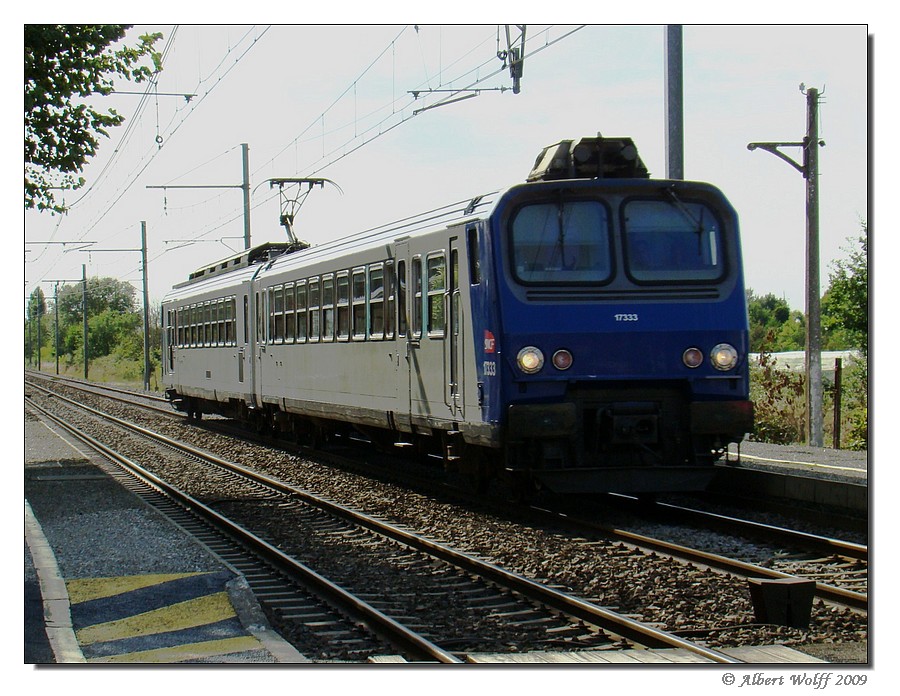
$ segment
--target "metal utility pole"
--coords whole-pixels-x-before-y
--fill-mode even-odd
[[[251,194],[249,166],[249,145],[244,142],[241,146],[242,152],[242,183],[237,185],[165,185],[147,186],[148,189],[212,189],[235,188],[242,189],[243,193],[244,223],[244,241],[245,249],[249,249],[251,245],[250,220],[250,198]]]
[[[683,56],[682,25],[666,25],[666,54],[665,77],[666,105],[666,161],[667,179],[684,179],[683,112]]]
[[[54,282],[54,345],[55,365],[56,375],[59,376],[59,322],[58,299],[58,282]]]
[[[141,244],[142,266],[143,311],[144,356],[144,390],[149,392],[150,374],[149,316],[148,285],[148,271],[147,250],[146,221],[141,221]]]
[[[802,142],[761,142],[748,144],[748,150],[763,149],[782,159],[799,171],[806,180],[806,336],[805,365],[806,387],[807,439],[809,446],[823,447],[823,389],[821,363],[821,307],[820,290],[818,148],[826,143],[819,140],[818,117],[819,91],[801,84],[800,89],[805,93],[807,100],[807,134]],[[801,147],[803,152],[803,163],[799,164],[777,148],[781,147]]]
[[[41,303],[38,303],[37,310],[37,316],[38,320],[37,329],[37,368],[40,373],[42,366],[41,356],[42,342],[42,312]]]
[[[89,370],[88,363],[88,315],[87,292],[87,286],[86,265],[82,264],[82,291],[83,329],[83,349],[84,367],[83,374],[85,380],[88,380],[88,374]]]
[[[249,147],[246,142],[241,145],[242,151],[242,180],[244,215],[244,248],[249,249],[251,245],[250,226],[250,196],[251,192],[250,187],[249,160]]]

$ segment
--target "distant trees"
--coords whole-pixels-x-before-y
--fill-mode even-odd
[[[87,279],[88,331],[88,360],[111,355],[127,360],[143,361],[143,330],[141,312],[137,306],[135,288],[127,282],[108,277]],[[60,286],[56,294],[59,320],[59,350],[61,356],[68,356],[69,364],[82,361],[84,348],[82,303],[83,287],[78,283]],[[42,290],[38,287],[29,299],[26,333],[26,354],[33,363],[37,361],[37,326],[41,326],[41,343],[49,348],[53,356],[55,312],[51,302],[49,311]],[[151,352],[158,353],[159,330],[154,330],[151,335]],[[159,320],[155,314],[151,319]]]
[[[822,348],[828,350],[859,350],[866,355],[868,351],[868,320],[869,316],[867,258],[867,224],[863,222],[860,236],[855,239],[856,248],[848,250],[849,258],[833,261],[829,284],[822,299]],[[791,309],[786,301],[770,293],[759,297],[751,288],[746,290],[750,330],[750,351],[755,352],[776,352],[804,350],[806,321],[803,312]]]
[[[755,439],[784,444],[801,441],[805,430],[804,375],[781,370],[771,353],[805,349],[805,316],[799,311],[791,310],[786,302],[771,294],[760,296],[748,289],[747,295],[751,351],[762,354],[759,364],[751,366],[751,397],[755,405]],[[833,262],[829,283],[822,300],[822,348],[828,350],[859,350],[862,357],[844,365],[842,397],[842,447],[854,449],[866,449],[868,444],[868,319],[867,224],[863,221],[861,232],[847,258]],[[825,411],[833,407],[835,385],[825,384]],[[826,416],[824,428],[829,429],[831,421]]]
[[[849,250],[849,258],[833,262],[829,286],[823,298],[822,307],[823,329],[827,335],[861,350],[864,354],[868,354],[868,321],[869,315],[867,250],[868,246],[867,223],[863,221],[860,235],[855,241],[857,248]]]
[[[750,329],[750,351],[755,352],[775,352],[803,350],[805,341],[805,318],[802,312],[791,310],[786,301],[771,293],[758,297],[751,288],[746,290]]]

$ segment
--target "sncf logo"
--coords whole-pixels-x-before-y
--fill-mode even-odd
[[[495,353],[495,345],[496,343],[494,335],[489,331],[485,329],[484,336],[484,349],[485,353]]]

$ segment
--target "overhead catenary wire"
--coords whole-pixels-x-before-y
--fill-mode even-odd
[[[351,155],[380,137],[387,134],[417,115],[418,111],[402,115],[404,110],[411,106],[414,101],[407,98],[398,121],[384,127],[396,113],[392,113],[362,131],[356,136],[326,151],[302,173],[306,176],[314,176],[341,160]],[[466,86],[448,91],[446,96],[432,103],[432,108],[450,103],[465,92],[474,90],[477,86],[495,77],[507,69],[505,65],[484,75],[479,74],[485,67],[495,63],[496,55],[490,57],[448,82],[453,83],[474,74]],[[343,97],[350,93],[359,81],[385,54],[403,33],[402,30],[389,45],[383,49],[349,85],[294,139],[263,166],[269,165],[289,148],[300,141],[304,134],[323,119]],[[230,213],[226,213],[196,235],[199,240],[219,231],[228,225],[241,219],[242,212],[234,207]],[[548,35],[553,26],[549,26],[536,33],[546,35],[545,43],[531,53],[531,57],[562,41],[586,26],[580,25],[551,40]],[[275,199],[277,195],[273,194],[250,205],[252,211]],[[471,49],[450,65],[455,65],[476,49]],[[383,106],[371,111],[370,115],[387,109]],[[347,149],[354,141],[361,138],[361,142]],[[337,132],[338,128],[327,132],[323,129],[322,134]],[[490,41],[494,38],[492,33],[485,41]],[[309,141],[319,140],[318,135]]]

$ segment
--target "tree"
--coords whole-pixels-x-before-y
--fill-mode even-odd
[[[135,310],[135,289],[130,283],[109,277],[93,277],[87,279],[87,294],[88,314],[89,318],[96,316],[108,310],[121,313],[131,312]],[[58,290],[58,300],[61,324],[74,324],[82,322],[82,297],[83,291],[81,283],[70,285],[63,285]]]
[[[85,182],[79,175],[89,158],[96,154],[99,145],[98,136],[108,137],[107,129],[121,124],[125,119],[113,109],[102,113],[81,101],[94,94],[107,95],[113,91],[113,76],[142,83],[161,69],[161,57],[152,47],[162,34],[141,35],[137,47],[110,48],[124,37],[129,25],[25,25],[24,109],[25,113],[25,208],[63,213],[66,209],[65,204],[57,201],[54,191],[79,189]],[[153,68],[141,63],[146,56],[151,59]]]
[[[750,348],[752,352],[802,350],[804,343],[805,321],[801,312],[791,310],[787,302],[771,293],[757,297],[751,288],[746,290],[750,331]]]
[[[868,275],[867,252],[867,223],[862,221],[862,234],[855,240],[859,247],[849,251],[849,258],[836,261],[832,265],[833,270],[830,276],[830,282],[822,303],[823,326],[826,334],[843,333],[849,341],[866,355],[868,350]]]

